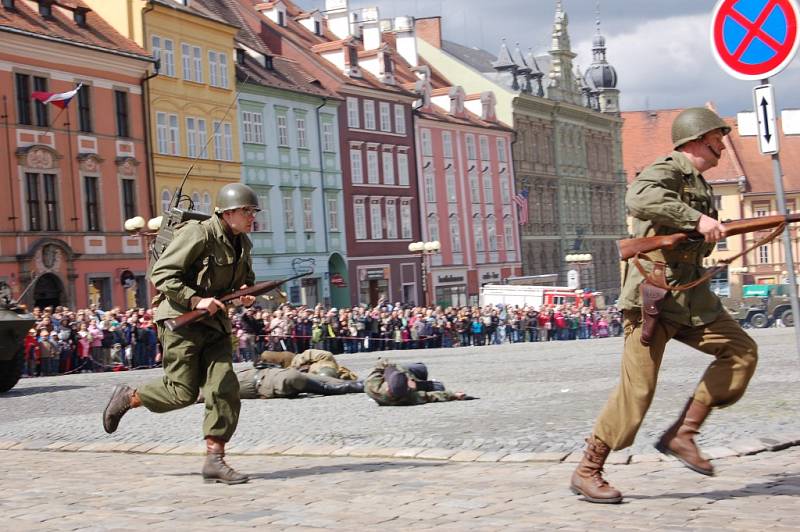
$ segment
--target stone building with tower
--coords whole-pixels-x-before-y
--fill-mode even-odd
[[[557,275],[559,284],[566,285],[577,270],[577,287],[605,291],[610,297],[618,293],[620,282],[616,241],[626,234],[624,203],[626,183],[622,164],[621,141],[622,120],[619,113],[619,95],[616,72],[607,59],[605,41],[599,30],[594,38],[592,63],[586,71],[579,72],[574,62],[576,55],[571,49],[567,15],[560,0],[556,4],[550,50],[542,56],[502,43],[497,56],[443,39],[439,17],[415,20],[416,40],[420,56],[454,83],[460,84],[469,94],[489,90],[495,94],[497,118],[517,131],[512,151],[516,192],[527,193],[528,222],[520,226],[522,270],[524,275]],[[567,258],[583,257],[579,265]]]

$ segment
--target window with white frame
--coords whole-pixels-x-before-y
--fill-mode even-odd
[[[433,204],[436,200],[435,181],[435,177],[433,172],[430,167],[424,170],[424,177],[425,191],[426,201]]]
[[[165,213],[169,211],[171,203],[171,192],[166,188],[161,191],[161,213]]]
[[[285,114],[278,114],[276,118],[278,141],[279,146],[288,146],[289,144],[288,139],[289,141],[288,133],[287,118]]]
[[[462,251],[460,233],[460,227],[459,223],[458,216],[454,214],[449,216],[449,228],[451,240],[451,248],[453,253],[459,253]]]
[[[193,80],[198,83],[203,83],[203,76],[202,53],[201,48],[197,46],[193,46],[192,49],[193,75]]]
[[[357,148],[351,148],[350,152],[351,172],[351,181],[355,184],[360,184],[364,182],[363,177],[363,162],[362,150]]]
[[[353,97],[347,97],[347,106],[348,128],[360,128],[359,111],[358,99]]]
[[[490,155],[488,139],[486,136],[481,135],[479,138],[480,152],[480,157],[483,162],[488,162],[490,159]]]
[[[758,264],[770,264],[770,245],[763,245],[758,248]]]
[[[256,215],[253,230],[259,232],[272,232],[270,213],[269,212],[269,196],[266,194],[258,194],[259,204],[261,209]]]
[[[223,88],[228,88],[228,65],[227,56],[224,52],[220,52],[218,56],[218,76],[219,86]]]
[[[304,196],[302,200],[303,206],[304,231],[309,232],[314,231],[313,214],[313,202],[311,196]]]
[[[209,50],[208,52],[209,74],[209,85],[222,88],[228,88],[228,59],[226,53],[221,51]]]
[[[329,231],[338,232],[339,230],[338,202],[337,198],[333,197],[329,197],[327,200],[328,229]]]
[[[297,146],[299,148],[307,148],[306,131],[306,121],[304,116],[300,116],[296,118],[296,124]]]
[[[394,106],[395,132],[399,134],[406,134],[405,109],[404,105],[396,104]]]
[[[763,217],[768,215],[770,210],[770,203],[761,203],[755,204],[755,202],[753,206],[754,212],[754,217]]]
[[[382,220],[382,209],[379,200],[372,200],[370,205],[371,239],[376,240],[383,239]]]
[[[367,150],[367,175],[368,183],[373,184],[378,184],[380,180],[378,162],[378,152],[374,150]]]
[[[391,107],[389,103],[385,102],[379,102],[380,118],[380,130],[386,132],[391,132]]]
[[[475,213],[473,216],[473,230],[475,237],[475,247],[476,251],[480,252],[484,252],[484,230],[482,221],[481,217],[479,213]]]
[[[428,229],[429,241],[440,241],[439,219],[437,214],[432,213],[428,215]]]
[[[389,185],[395,185],[394,166],[394,162],[393,151],[382,151],[383,183]]]
[[[263,118],[261,112],[242,111],[242,123],[243,143],[264,144],[263,127]]]
[[[480,188],[478,176],[477,172],[474,168],[469,171],[469,178],[470,188],[472,203],[481,203],[480,196]]]
[[[161,57],[162,47],[161,40],[160,36],[152,35],[151,38],[151,52],[153,59],[158,60],[162,60],[160,67],[163,68],[163,61]]]
[[[186,132],[187,154],[188,157],[195,157],[197,154],[197,142],[196,119],[193,117],[186,117]]]
[[[212,86],[219,86],[218,73],[217,75],[218,67],[218,52],[212,50],[208,50],[209,76],[209,84]]]
[[[387,200],[385,209],[386,225],[386,239],[397,239],[397,212],[395,200]]]
[[[284,221],[285,230],[290,232],[295,231],[294,208],[294,204],[293,199],[291,193],[283,195],[282,201],[283,199]]]
[[[211,197],[208,192],[203,192],[201,203],[200,207],[202,213],[211,214]]]
[[[367,239],[365,206],[362,200],[355,200],[354,209],[354,222],[355,238],[358,240],[363,240]]]
[[[401,225],[401,239],[408,239],[412,238],[412,226],[411,207],[410,202],[406,201],[402,201],[400,209]]]
[[[167,114],[163,112],[157,112],[156,115],[157,139],[157,150],[159,154],[168,154],[168,141],[169,135]]]
[[[447,199],[449,203],[456,203],[457,199],[455,174],[452,168],[451,168],[446,171],[446,179]]]
[[[375,113],[375,102],[372,100],[363,100],[364,116],[364,128],[370,130],[376,130]]]
[[[465,135],[465,139],[467,154],[468,159],[473,161],[476,160],[477,156],[476,152],[475,139],[473,135]]]
[[[432,156],[433,154],[431,136],[430,130],[426,129],[421,129],[420,132],[421,137],[422,155],[425,156]]]
[[[178,116],[174,114],[167,115],[168,121],[168,147],[167,154],[174,155],[180,155],[180,144],[179,129]]]
[[[511,215],[504,215],[504,223],[505,229],[504,233],[505,237],[505,248],[508,252],[514,250],[514,228],[513,219]]]
[[[510,204],[511,199],[510,196],[510,185],[508,179],[501,179],[501,200],[504,205]]]
[[[409,169],[408,156],[406,152],[397,153],[398,184],[402,186],[409,186]]]
[[[443,155],[446,158],[452,158],[453,156],[452,133],[449,131],[442,131],[442,135]]]
[[[200,211],[201,196],[200,196],[199,192],[195,191],[191,193],[192,206],[192,210]]]
[[[153,35],[151,38],[153,57],[160,60],[160,69],[159,73],[171,77],[175,77],[174,54],[174,44],[172,40]]]
[[[233,159],[232,127],[230,122],[224,122],[223,125],[223,136],[224,144],[223,159],[227,161],[232,161]]]
[[[223,137],[222,124],[218,121],[214,121],[213,125],[214,125],[213,133],[214,137],[214,160],[222,160],[224,148],[222,139]]]
[[[497,247],[498,245],[497,241],[496,226],[496,218],[492,215],[488,215],[486,220],[487,232],[488,247],[489,251],[497,251]]]
[[[484,201],[488,204],[494,203],[493,196],[493,191],[491,175],[488,173],[483,174],[484,197]]]
[[[506,145],[505,139],[501,138],[496,138],[496,142],[498,157],[498,162],[507,162]]]
[[[330,152],[335,151],[334,140],[334,131],[333,124],[327,121],[322,123],[322,137],[323,151]]]
[[[187,43],[182,43],[181,47],[182,61],[182,67],[183,79],[189,81],[202,82],[202,70],[201,51],[199,47],[191,45]]]

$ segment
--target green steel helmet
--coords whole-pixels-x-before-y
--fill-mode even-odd
[[[317,375],[322,376],[337,378],[339,377],[339,373],[338,373],[337,369],[331,366],[325,366],[317,369]]]
[[[222,187],[217,196],[215,211],[219,213],[244,207],[252,207],[259,210],[258,198],[253,188],[241,183],[231,183]]]
[[[694,108],[688,108],[684,110],[677,116],[672,125],[672,136],[673,148],[675,149],[693,140],[699,139],[708,132],[718,129],[722,130],[723,135],[727,135],[731,129],[717,113],[704,107],[698,107]]]

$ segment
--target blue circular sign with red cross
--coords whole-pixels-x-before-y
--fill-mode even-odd
[[[719,0],[712,15],[711,34],[711,46],[717,60],[724,70],[734,77],[744,80],[761,80],[777,74],[789,64],[797,51],[798,43],[798,8],[794,0]]]

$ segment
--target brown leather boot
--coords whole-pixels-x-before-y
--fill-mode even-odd
[[[224,452],[225,442],[215,438],[208,437],[206,440],[207,456],[202,471],[203,480],[207,483],[214,483],[218,482],[230,485],[245,483],[249,481],[249,477],[239,473],[225,463],[224,458]]]
[[[592,436],[586,440],[587,446],[581,461],[572,475],[570,489],[576,494],[582,495],[588,502],[612,504],[620,503],[623,497],[621,492],[611,486],[602,476],[604,463],[610,452],[610,448],[597,437]]]
[[[103,414],[103,422],[104,430],[110,434],[116,431],[120,421],[123,416],[129,409],[139,407],[141,403],[136,393],[136,390],[126,385],[116,385]]]
[[[661,437],[655,445],[656,449],[665,454],[673,456],[679,460],[690,469],[701,474],[710,476],[714,476],[714,469],[712,464],[702,456],[694,440],[694,436],[698,434],[702,424],[710,413],[711,408],[691,398],[686,405],[680,417]]]

